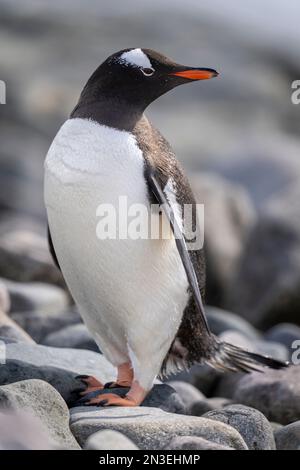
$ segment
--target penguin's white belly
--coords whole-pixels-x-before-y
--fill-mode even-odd
[[[137,368],[142,367],[146,356],[152,355],[155,362],[163,360],[178,329],[188,298],[188,285],[185,273],[173,239],[163,240],[119,238],[117,233],[115,239],[98,239],[96,232],[98,222],[97,209],[101,204],[110,204],[117,209],[120,196],[127,198],[127,207],[137,203],[149,207],[146,183],[144,177],[144,160],[133,135],[124,131],[119,131],[85,119],[73,119],[67,121],[59,131],[50,148],[45,163],[45,200],[52,239],[63,275],[84,319],[100,348],[110,361],[117,365],[130,358]]]

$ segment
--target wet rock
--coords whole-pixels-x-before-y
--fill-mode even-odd
[[[207,399],[198,401],[193,403],[190,409],[190,414],[194,416],[201,416],[210,411],[217,410],[219,410],[233,403],[230,399],[219,397],[214,397]]]
[[[87,440],[85,445],[85,449],[90,450],[101,450],[105,451],[116,450],[138,450],[138,448],[133,442],[120,432],[112,430],[101,430],[91,435]]]
[[[246,375],[242,379],[238,381],[236,389],[233,398],[237,402],[260,410],[270,421],[274,421],[283,424],[288,424],[300,419],[300,366],[291,366],[281,370],[275,370],[267,369],[263,374],[256,372]]]
[[[241,405],[231,405],[219,410],[210,411],[203,416],[203,417],[215,420],[220,421],[233,427],[240,433],[250,450],[275,450],[275,444],[272,427],[264,415],[256,409]]]
[[[276,446],[277,450],[300,450],[300,420],[290,424],[279,429],[275,432],[275,436]]]
[[[162,449],[167,448],[172,438],[179,436],[198,436],[218,444],[243,450],[248,448],[238,432],[231,427],[222,423],[203,418],[187,416],[176,414],[168,413],[156,408],[143,407],[123,408],[116,408],[112,407],[100,409],[96,407],[77,407],[71,409],[71,429],[78,442],[83,446],[90,435],[100,430],[109,429],[121,432],[134,442],[140,449]]]
[[[94,340],[92,336],[85,325],[81,323],[77,323],[79,324],[70,325],[63,328],[59,330],[49,334],[41,341],[42,344],[54,347],[68,348],[83,349],[99,352],[99,349]]]
[[[60,446],[70,449],[78,449],[80,448],[70,431],[69,426],[69,415],[67,406],[61,396],[55,389],[45,382],[40,380],[28,380],[2,386],[0,388],[0,407],[5,410],[26,411],[40,419],[44,426],[55,443]]]
[[[165,450],[235,450],[231,447],[215,443],[205,439],[205,438],[193,436],[181,436],[179,437],[174,437],[168,445]]]

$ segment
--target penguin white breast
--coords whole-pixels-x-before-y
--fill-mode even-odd
[[[45,164],[45,199],[50,229],[55,249],[64,277],[84,319],[99,345],[105,351],[105,342],[115,340],[121,345],[125,338],[130,344],[140,342],[142,346],[152,335],[154,348],[167,348],[174,337],[179,326],[183,311],[188,301],[188,282],[174,240],[130,239],[109,239],[101,240],[95,235],[98,222],[97,209],[101,203],[118,206],[120,196],[126,196],[128,206],[138,203],[149,207],[148,193],[144,173],[144,159],[134,137],[131,133],[110,128],[89,120],[77,118],[66,121],[58,133],[49,150]]]

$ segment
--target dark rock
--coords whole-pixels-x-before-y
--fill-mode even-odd
[[[279,429],[275,432],[275,436],[276,446],[277,450],[300,450],[300,420],[290,424]]]
[[[234,401],[260,410],[270,421],[274,421],[283,424],[288,424],[300,419],[300,366],[291,366],[285,369],[279,370],[267,369],[263,374],[256,372],[246,375],[242,379],[238,381],[236,389],[233,397]]]
[[[105,451],[116,450],[138,450],[138,447],[129,439],[124,435],[117,431],[111,430],[101,430],[91,435],[87,440],[85,445],[85,449],[90,450],[101,450]]]
[[[165,450],[234,450],[234,448],[212,442],[207,440],[201,437],[191,436],[182,436],[178,437],[174,437],[168,445]]]
[[[99,349],[94,340],[92,336],[85,325],[81,323],[77,323],[79,324],[70,325],[63,328],[59,330],[49,334],[41,341],[42,344],[55,347],[67,348],[84,349],[99,352]]]
[[[167,448],[172,438],[179,436],[198,436],[218,444],[242,450],[248,448],[238,432],[231,427],[219,422],[198,417],[194,417],[164,412],[160,409],[147,407],[134,407],[120,408],[114,407],[102,408],[94,407],[78,407],[70,409],[71,415],[71,429],[74,435],[81,446],[84,446],[89,436],[100,430],[109,429],[121,432],[134,442],[141,449],[152,449],[159,450]]]
[[[78,392],[81,388],[82,392],[85,388],[80,379],[76,379],[77,375],[76,373],[56,367],[46,365],[38,366],[20,360],[8,359],[5,364],[5,367],[0,367],[0,385],[5,385],[25,380],[34,379],[43,380],[53,386],[61,395],[69,406],[73,406],[78,399]]]
[[[64,401],[60,395],[55,389],[45,382],[40,380],[28,380],[2,386],[0,388],[0,407],[4,410],[26,411],[40,419],[44,426],[55,443],[60,446],[70,449],[79,449],[80,447],[71,433],[69,427],[69,416],[68,409]]]
[[[215,420],[220,421],[233,427],[240,433],[250,450],[275,450],[275,444],[272,427],[266,418],[262,413],[255,409],[241,405],[231,405],[219,410],[210,411],[203,416],[203,417]]]

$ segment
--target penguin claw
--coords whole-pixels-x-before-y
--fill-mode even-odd
[[[94,377],[93,376],[85,375],[79,375],[75,378],[78,379],[86,386],[85,390],[80,389],[79,394],[80,396],[84,396],[92,392],[94,392],[98,390],[102,390],[104,387],[104,385]]]

